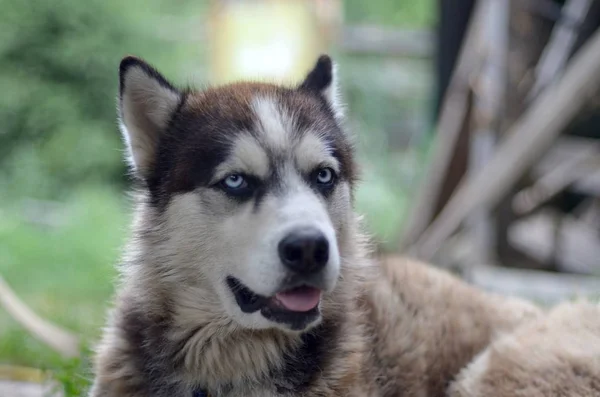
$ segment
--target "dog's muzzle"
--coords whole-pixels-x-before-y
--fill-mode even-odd
[[[229,276],[226,281],[243,313],[252,313],[260,310],[264,317],[275,322],[285,324],[293,330],[301,330],[320,317],[319,305],[321,300],[322,291],[327,289],[323,275],[330,258],[330,246],[327,238],[319,229],[308,227],[295,229],[285,236],[278,244],[278,255],[282,264],[288,271],[288,275],[283,282],[279,290],[272,296],[264,296],[257,294],[233,276]]]

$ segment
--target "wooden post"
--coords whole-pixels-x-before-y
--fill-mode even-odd
[[[441,114],[437,123],[435,140],[431,163],[425,175],[423,183],[415,199],[416,207],[410,217],[407,225],[403,232],[400,245],[404,250],[412,245],[421,235],[444,205],[465,173],[467,167],[468,147],[468,122],[470,118],[471,102],[471,78],[480,65],[480,55],[475,49],[481,27],[484,11],[483,2],[478,2],[471,18],[469,25],[451,81],[446,92]]]
[[[34,312],[22,301],[18,297],[0,275],[0,305],[4,307],[10,315],[28,331],[33,336],[47,345],[60,354],[66,357],[75,357],[79,355],[79,340],[76,336],[65,330],[43,319]]]
[[[436,81],[435,86],[435,102],[434,113],[436,120],[440,115],[447,88],[449,87],[453,72],[458,64],[462,43],[464,43],[470,21],[474,14],[476,0],[437,0],[438,20],[436,26],[437,46],[435,54]]]
[[[561,18],[556,23],[551,35],[548,45],[546,45],[535,70],[535,82],[528,95],[528,101],[534,98],[558,77],[564,68],[575,45],[578,35],[579,26],[583,21],[589,11],[592,4],[592,0],[567,0],[563,6]]]
[[[524,173],[549,147],[559,134],[580,111],[591,97],[596,94],[600,86],[600,31],[599,29],[576,55],[570,63],[561,79],[545,91],[507,133],[504,141],[490,161],[476,174],[460,186],[440,215],[424,233],[415,246],[414,253],[421,258],[429,260],[441,248],[441,244],[455,231],[472,211],[483,206],[494,206],[514,185]]]
[[[503,0],[485,0],[487,4],[486,20],[485,27],[482,31],[482,38],[479,51],[485,54],[486,60],[485,65],[474,87],[474,96],[473,127],[470,150],[469,170],[468,174],[472,175],[482,168],[493,155],[500,133],[501,121],[504,114],[504,102],[507,79],[508,40],[510,20],[509,15],[510,2]],[[476,256],[479,263],[490,263],[495,260],[495,233],[496,229],[495,218],[490,207],[484,206],[473,211],[467,220],[474,245],[477,249]]]
[[[500,139],[506,136],[509,130],[524,113],[530,104],[526,97],[534,83],[534,72],[550,36],[552,29],[552,22],[532,13],[531,8],[521,0],[510,0],[510,23],[507,83],[505,95],[505,110],[500,129]],[[505,266],[538,268],[541,264],[535,262],[513,247],[509,240],[509,232],[511,225],[518,219],[512,208],[512,200],[517,191],[528,183],[528,172],[524,171],[518,178],[513,187],[504,192],[502,197],[498,198],[498,203],[495,209],[496,228],[494,232],[497,261]]]

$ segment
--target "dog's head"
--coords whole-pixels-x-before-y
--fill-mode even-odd
[[[350,142],[340,126],[341,112],[337,97],[334,65],[329,57],[322,56],[301,84],[293,88],[259,83],[238,83],[202,91],[178,90],[153,68],[140,59],[128,57],[121,61],[119,107],[121,127],[134,173],[143,183],[150,206],[157,217],[156,225],[167,252],[156,252],[168,264],[164,274],[183,274],[213,288],[225,314],[247,329],[276,327],[293,331],[306,330],[320,321],[322,301],[335,289],[340,275],[345,235],[352,216],[351,206],[352,186],[355,174]]]

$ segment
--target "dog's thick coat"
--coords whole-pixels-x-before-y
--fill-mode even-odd
[[[297,88],[255,83],[239,83],[203,91],[179,90],[143,61],[130,57],[121,61],[119,106],[121,125],[131,165],[140,185],[132,238],[121,268],[121,281],[115,305],[97,352],[92,397],[152,397],[191,396],[200,391],[219,397],[443,396],[456,374],[495,339],[542,314],[532,304],[484,293],[439,270],[405,258],[372,265],[351,201],[357,172],[350,138],[342,127],[342,113],[337,96],[334,66],[325,55]],[[301,279],[323,293],[318,307],[304,313],[282,310],[280,296],[283,286],[296,286],[296,276],[282,266],[277,255],[277,243],[300,225],[317,231],[328,243],[327,265],[320,272]]]
[[[550,313],[520,327],[514,332],[504,336],[495,341],[461,372],[451,388],[450,397],[544,397],[548,396],[587,397],[600,396],[600,307],[586,302],[562,304],[553,309]]]

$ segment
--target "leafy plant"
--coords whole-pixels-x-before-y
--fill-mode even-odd
[[[80,183],[122,181],[125,173],[116,121],[115,101],[117,90],[117,68],[121,57],[130,53],[145,57],[171,74],[181,57],[181,44],[162,42],[155,31],[162,3],[157,0],[123,2],[115,0],[91,0],[83,2],[68,0],[26,2],[0,0],[2,35],[0,42],[0,111],[0,191],[17,196],[60,197],[66,188]]]

